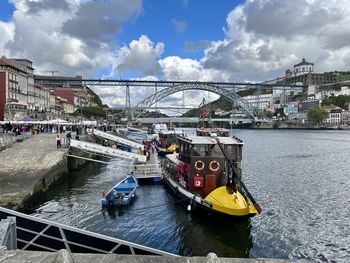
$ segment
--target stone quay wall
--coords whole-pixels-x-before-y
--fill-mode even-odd
[[[68,174],[67,156],[68,148],[57,148],[55,134],[40,134],[34,135],[30,138],[21,142],[15,143],[0,152],[0,206],[6,207],[15,210],[24,211],[30,211],[37,199],[41,194],[64,180]]]

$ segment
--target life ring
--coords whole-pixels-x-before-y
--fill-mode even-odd
[[[197,160],[194,165],[195,169],[198,171],[202,171],[203,170],[205,166],[203,161],[199,160]]]
[[[211,171],[215,172],[218,171],[220,169],[220,165],[218,161],[211,161],[209,165],[210,172]]]

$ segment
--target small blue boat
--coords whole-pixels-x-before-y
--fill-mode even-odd
[[[101,198],[102,207],[103,206],[127,206],[135,196],[138,185],[138,182],[136,178],[133,174],[128,174],[128,176],[121,181],[116,184],[105,196]]]

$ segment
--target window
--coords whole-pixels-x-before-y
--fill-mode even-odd
[[[192,154],[193,152],[193,156],[205,156],[205,146],[203,145],[194,145],[192,149],[193,149]]]
[[[211,155],[217,157],[222,157],[223,155],[223,154],[219,146],[220,145],[215,144],[217,145],[213,145],[209,148],[211,148]]]

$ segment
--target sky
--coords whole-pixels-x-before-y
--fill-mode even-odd
[[[34,62],[35,74],[52,74],[47,71],[58,71],[57,75],[73,76],[81,75],[85,78],[169,80],[219,81],[236,82],[258,82],[284,76],[286,70],[290,69],[304,58],[308,61],[315,63],[315,72],[321,72],[340,70],[350,70],[350,0],[222,0],[218,1],[210,0],[61,0],[0,0],[0,56],[26,58]],[[97,94],[110,106],[119,107],[125,105],[125,90],[111,87],[93,87]],[[186,91],[186,105],[198,106],[205,96],[209,101],[218,96],[196,91]],[[131,104],[135,105],[143,99],[152,94],[153,90],[142,88],[131,88]],[[173,101],[173,105],[181,105],[182,94],[177,93],[162,103]]]

